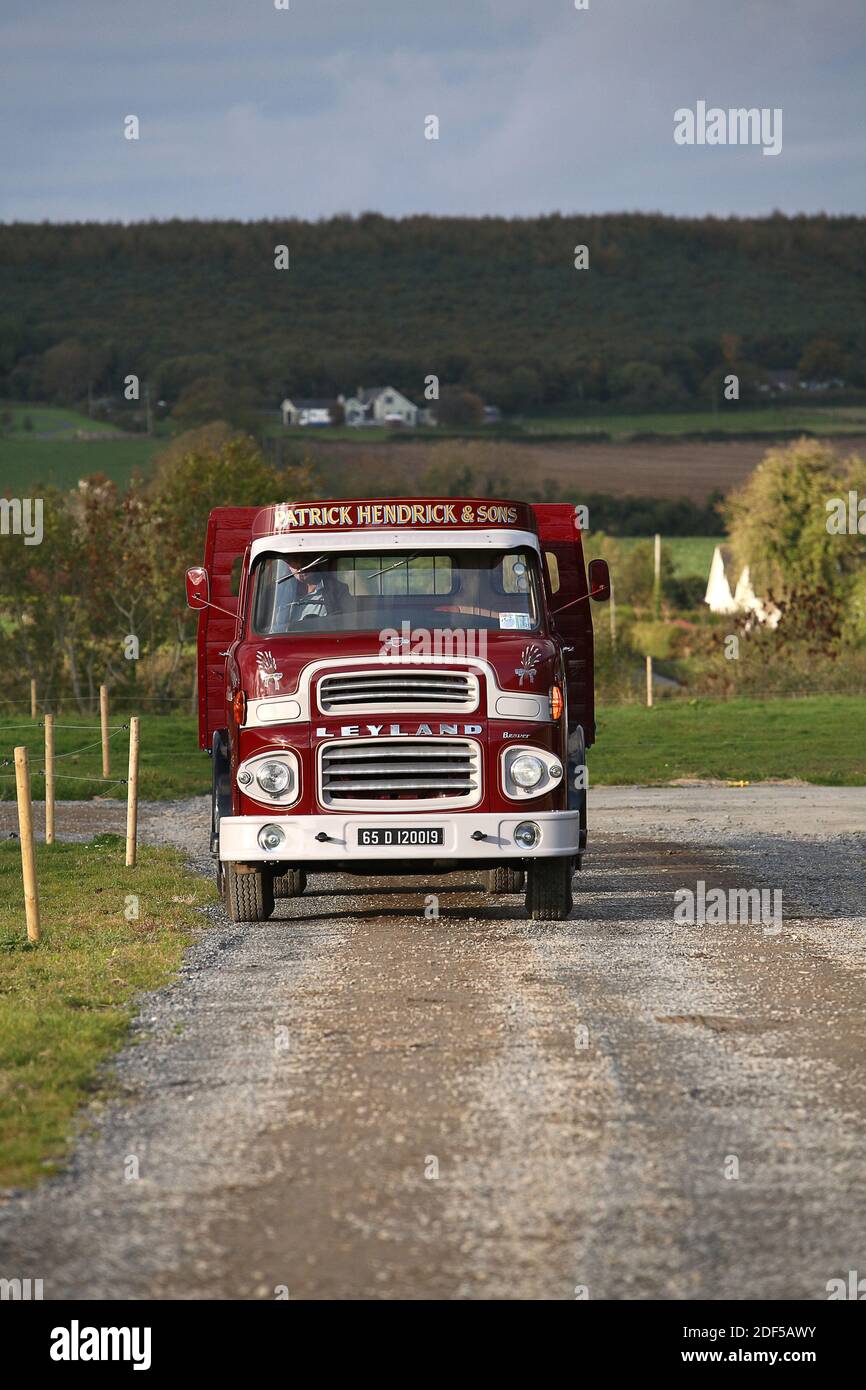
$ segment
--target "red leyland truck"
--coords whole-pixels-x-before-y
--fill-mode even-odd
[[[228,914],[233,921],[261,921],[273,914],[274,898],[302,894],[309,873],[338,871],[371,875],[481,871],[489,893],[525,891],[526,911],[536,920],[561,920],[572,908],[572,876],[586,843],[586,750],[594,740],[593,638],[589,599],[608,599],[611,583],[605,561],[595,560],[585,569],[576,509],[566,504],[429,498],[288,503],[268,508],[218,508],[209,517],[204,564],[187,572],[187,602],[199,612],[198,654],[200,743],[213,757],[212,849]]]

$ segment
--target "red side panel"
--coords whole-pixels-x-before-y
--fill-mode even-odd
[[[199,617],[198,645],[199,739],[201,748],[211,749],[214,731],[227,727],[225,669],[225,653],[236,637],[238,600],[237,594],[233,592],[232,576],[236,560],[244,555],[251,538],[253,521],[260,507],[240,508],[218,508],[211,512],[208,523],[204,562],[209,575],[211,602],[219,607],[201,609]]]
[[[578,724],[583,727],[587,748],[595,739],[593,637],[590,605],[580,533],[575,524],[575,508],[569,504],[533,504],[542,552],[555,557],[555,566],[545,565],[545,575],[553,627],[567,647],[573,648],[564,658],[567,688],[569,733]],[[559,586],[555,590],[549,573],[552,567],[558,574]]]

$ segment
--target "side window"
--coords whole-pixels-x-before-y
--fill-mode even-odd
[[[558,561],[556,554],[552,552],[545,552],[545,556],[550,586],[551,593],[556,594],[560,588],[560,579]]]
[[[506,555],[503,560],[498,583],[493,586],[498,592],[508,595],[526,594],[531,590],[527,572],[527,558],[525,554],[521,553]]]
[[[230,582],[230,589],[231,595],[237,597],[240,592],[241,577],[243,572],[244,556],[240,555],[235,557],[232,567]]]

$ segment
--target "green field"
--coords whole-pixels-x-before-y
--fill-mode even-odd
[[[36,847],[43,939],[36,945],[28,945],[21,896],[20,852],[16,843],[0,843],[0,954],[3,960],[0,1010],[0,1188],[29,1185],[52,1170],[68,1153],[75,1113],[99,1085],[99,1068],[122,1043],[130,1022],[133,996],[163,986],[176,972],[195,925],[202,925],[202,907],[215,896],[210,883],[185,869],[182,855],[172,850],[141,848],[136,869],[124,869],[124,842],[119,836],[99,836],[90,844],[60,844]],[[138,918],[127,920],[134,907],[128,895],[137,896]]]
[[[26,436],[30,433],[25,426],[25,420],[29,419],[34,433],[54,433],[60,435],[71,434],[78,430],[109,435],[116,433],[114,427],[102,421],[96,420],[74,409],[38,403],[0,401],[0,413],[9,412],[12,416],[12,434],[22,433]]]
[[[866,432],[866,406],[826,407],[803,404],[757,408],[726,401],[718,410],[631,414],[617,412],[603,413],[594,409],[581,416],[556,415],[528,416],[522,420],[523,430],[535,438],[550,434],[590,434],[601,431],[621,440],[635,434],[652,433],[675,436],[702,432],[749,433],[765,433],[769,436],[780,431],[804,431],[824,435]]]
[[[698,575],[707,578],[715,547],[726,542],[726,537],[666,537],[662,535],[662,553],[670,555],[673,564],[674,574],[679,577]],[[616,544],[625,554],[637,544],[652,541],[652,537],[615,537]],[[591,551],[591,543],[587,548]]]
[[[681,777],[758,781],[791,778],[827,785],[866,785],[866,702],[853,696],[816,696],[798,699],[712,701],[671,698],[659,701],[651,711],[639,705],[609,706],[598,710],[599,732],[590,763],[593,784],[662,783]],[[210,759],[197,748],[197,720],[184,714],[142,717],[141,776],[141,798],[161,800],[206,794],[210,791]],[[125,797],[125,787],[101,781],[99,731],[95,720],[81,730],[57,730],[57,752],[64,753],[94,742],[97,746],[57,764],[73,776],[58,777],[57,799],[88,799],[94,796]],[[38,725],[18,719],[18,728],[0,727],[0,761],[11,757],[15,742],[28,744],[34,765],[41,761],[42,731]],[[126,776],[127,734],[122,730],[112,742],[112,777]],[[8,767],[0,771],[3,800],[15,799],[15,778]],[[45,792],[37,771],[33,778],[33,797],[40,800]],[[78,716],[67,715],[58,722],[81,722]]]
[[[535,445],[553,439],[604,432],[619,443],[626,443],[631,435],[649,433],[672,437],[709,431],[767,434],[768,439],[781,431],[806,430],[819,435],[866,433],[866,407],[775,406],[757,409],[730,404],[724,410],[631,414],[613,411],[607,414],[595,407],[582,416],[547,414],[503,422],[502,429],[483,427],[467,433],[432,428],[406,432],[385,427],[302,429],[285,430],[279,422],[263,423],[263,433],[294,448],[309,443],[318,447],[350,443],[358,446],[415,440],[446,445],[452,439],[495,440],[502,435],[518,443],[522,438]],[[166,446],[169,421],[158,425],[159,434],[152,436],[120,434],[112,427],[73,410],[36,403],[5,403],[0,406],[13,412],[13,431],[0,436],[0,487],[12,493],[25,493],[39,483],[72,489],[80,478],[100,471],[124,488],[135,471],[147,475],[154,455]],[[76,439],[76,430],[105,434],[105,439]],[[33,433],[21,428],[26,415],[33,421]]]
[[[0,487],[14,495],[29,495],[36,485],[52,485],[66,490],[75,488],[79,479],[95,473],[102,473],[125,489],[135,471],[146,474],[156,453],[165,446],[165,439],[144,436],[107,436],[105,440],[37,439],[21,434],[0,438]]]
[[[820,696],[790,700],[662,701],[650,709],[637,705],[608,707],[598,711],[598,739],[589,756],[590,785],[629,784],[659,785],[683,777],[755,782],[770,779],[797,779],[821,785],[866,785],[866,701],[856,697]]]
[[[210,790],[210,759],[198,747],[197,718],[183,715],[147,716],[141,715],[140,792],[141,799],[164,800],[206,793]],[[95,796],[126,797],[126,787],[116,781],[104,782],[101,775],[101,738],[98,720],[70,710],[56,718],[57,798],[61,800],[89,799]],[[44,783],[40,774],[44,753],[44,735],[41,723],[6,714],[0,721],[0,764],[12,759],[16,744],[29,747],[34,799],[44,799]],[[128,766],[128,731],[122,727],[114,730],[110,745],[112,779],[126,779]],[[8,766],[0,768],[0,800],[15,800],[15,774]],[[125,714],[112,715],[109,727],[121,726],[128,721]]]

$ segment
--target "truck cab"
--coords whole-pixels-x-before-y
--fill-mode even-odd
[[[593,560],[586,575],[575,509],[569,505],[447,498],[290,502],[270,508],[218,508],[209,518],[204,564],[187,572],[187,602],[199,611],[198,674],[200,742],[213,759],[212,851],[230,919],[261,921],[273,914],[275,897],[302,894],[309,873],[401,874],[481,870],[488,892],[525,891],[527,913],[536,920],[562,920],[572,908],[572,876],[586,843],[586,751],[595,738],[591,599],[609,598],[610,583],[605,562]]]

